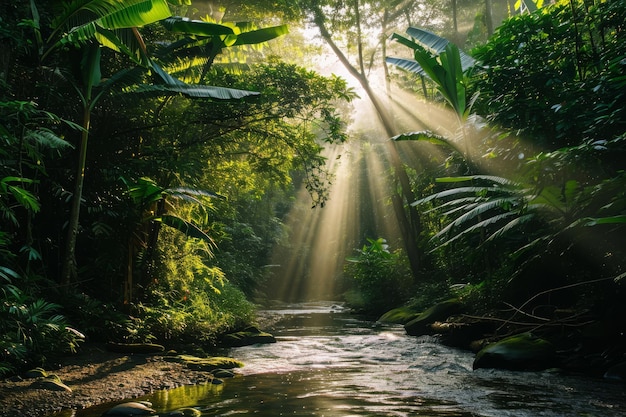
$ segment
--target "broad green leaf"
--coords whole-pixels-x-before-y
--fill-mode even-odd
[[[188,97],[197,98],[205,98],[221,100],[237,100],[248,97],[257,96],[261,93],[258,92],[221,87],[200,85],[187,85],[183,84],[169,85],[162,84],[160,85],[142,85],[138,86],[131,91],[134,93],[161,96],[168,96],[181,94]]]
[[[101,50],[99,44],[92,44],[83,49],[83,54],[81,62],[81,74],[83,77],[83,82],[86,87],[86,90],[91,90],[91,87],[98,84],[101,79],[101,73],[100,64]]]
[[[234,44],[235,46],[244,45],[249,45],[262,43],[271,40],[289,33],[288,26],[286,25],[281,25],[279,26],[269,27],[251,31],[243,32],[238,35],[235,43]]]
[[[142,1],[130,0],[132,1],[125,0],[117,3],[122,3],[124,6],[106,15],[98,20],[98,24],[104,28],[113,29],[139,27],[168,18],[172,14],[166,0],[146,0]]]
[[[414,39],[418,43],[431,50],[436,54],[438,54],[444,51],[449,42],[448,40],[437,35],[427,30],[419,28],[413,27],[409,27],[405,32]]]
[[[575,199],[576,195],[579,190],[579,185],[578,181],[574,180],[570,180],[565,183],[564,191],[565,201],[569,204],[573,203]]]
[[[0,277],[4,279],[5,281],[10,283],[11,282],[11,278],[19,279],[20,278],[19,274],[15,271],[11,269],[6,267],[0,266]],[[5,288],[4,285],[3,288]]]
[[[608,224],[626,224],[626,215],[619,215],[615,216],[596,218],[591,218],[591,217],[583,219],[583,226],[594,226]]]
[[[181,232],[187,236],[204,240],[212,244],[214,243],[212,239],[205,233],[195,225],[179,217],[171,215],[163,215],[160,219],[161,222]]]
[[[416,131],[414,132],[409,132],[398,135],[391,138],[392,141],[426,141],[433,144],[442,145],[452,146],[448,139],[440,135],[434,133],[430,131]]]
[[[7,188],[9,192],[10,192],[18,203],[27,209],[33,211],[31,212],[37,213],[40,209],[40,205],[35,196],[30,192],[20,187],[12,185],[9,185]]]
[[[236,34],[235,30],[232,27],[221,24],[207,22],[199,20],[191,20],[191,19],[178,16],[174,16],[166,19],[161,22],[167,29],[175,33],[179,33],[192,34],[202,36],[213,36],[232,35]]]
[[[129,186],[128,193],[135,202],[140,205],[145,206],[160,200],[162,197],[164,190],[160,187],[152,180],[149,178],[143,177],[138,180],[137,183]]]
[[[95,25],[108,29],[139,27],[165,19],[171,15],[167,1],[163,0],[74,0],[62,3],[62,7],[53,22],[54,32],[51,36],[51,40],[59,31],[71,29],[75,32],[84,33],[91,31],[95,34]]]
[[[425,75],[425,71],[417,61],[410,59],[391,57],[386,57],[385,60],[388,64],[391,64],[396,66],[407,71],[420,75]]]

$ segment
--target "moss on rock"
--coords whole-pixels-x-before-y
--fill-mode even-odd
[[[422,313],[410,307],[404,306],[397,308],[393,309],[383,314],[377,321],[382,323],[401,324],[403,325],[418,317]]]
[[[175,355],[177,356],[165,357],[165,360],[175,362],[183,363],[190,369],[204,371],[213,371],[217,369],[230,369],[242,367],[244,366],[243,362],[237,360],[232,358],[224,357],[210,357],[202,358],[190,355]]]
[[[407,334],[414,336],[418,336],[432,333],[430,325],[437,321],[442,321],[454,314],[458,312],[462,309],[462,303],[456,299],[452,299],[438,303],[431,307],[419,315],[414,319],[404,325]]]
[[[556,352],[554,347],[549,341],[537,337],[529,333],[522,333],[501,340],[495,343],[490,344],[477,353],[476,357],[473,364],[473,369],[484,368],[494,368],[525,371],[541,370],[553,367],[556,360]]]

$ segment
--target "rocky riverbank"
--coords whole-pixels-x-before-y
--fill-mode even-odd
[[[61,387],[41,387],[35,379],[14,377],[0,382],[0,417],[42,417],[66,409],[80,409],[99,404],[138,397],[158,390],[169,389],[185,385],[208,383],[213,377],[210,371],[206,370],[191,369],[184,363],[167,360],[163,355],[117,353],[108,351],[104,345],[88,345],[82,347],[80,353],[60,360],[56,369],[45,369],[50,374],[55,374],[72,392],[65,390]]]

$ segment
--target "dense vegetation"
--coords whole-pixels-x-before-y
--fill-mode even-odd
[[[624,287],[624,225],[626,221],[624,186],[624,85],[624,2],[611,1],[584,2],[564,1],[529,14],[512,17],[501,25],[487,43],[472,50],[476,62],[462,75],[460,59],[452,46],[440,50],[442,58],[399,36],[400,42],[415,49],[415,58],[440,91],[445,102],[455,109],[461,124],[456,138],[445,138],[426,131],[399,135],[396,140],[416,139],[446,145],[450,156],[432,183],[415,182],[420,198],[414,203],[435,220],[432,228],[424,228],[424,249],[435,267],[437,283],[446,279],[451,290],[438,297],[460,296],[472,314],[500,324],[501,332],[554,329],[597,363],[618,360],[624,348]],[[433,287],[427,281],[417,293]],[[416,37],[430,38],[429,34],[411,33]]]
[[[130,1],[111,6],[104,2],[39,2],[31,8],[28,4],[3,5],[0,24],[3,42],[11,47],[3,48],[0,108],[2,143],[1,153],[0,236],[2,303],[0,307],[0,373],[11,372],[25,364],[42,363],[51,354],[74,350],[84,335],[95,341],[191,343],[210,347],[217,335],[251,322],[254,313],[249,298],[258,287],[272,244],[283,236],[280,223],[294,191],[301,183],[308,189],[315,204],[323,204],[327,196],[327,182],[321,143],[346,140],[336,109],[354,95],[338,77],[325,78],[303,68],[276,60],[264,60],[256,43],[285,34],[283,26],[265,28],[193,21],[188,28],[177,21],[146,23],[139,38],[133,29],[147,14],[135,15]],[[235,69],[219,56],[228,52],[221,33],[232,31],[235,26],[241,58]],[[119,7],[131,23],[115,29],[115,15],[108,21],[94,20],[110,12],[109,7]],[[72,202],[79,196],[80,220],[72,238]],[[162,8],[184,13],[186,8],[155,1]],[[85,164],[76,174],[77,157]],[[90,33],[93,23],[100,33]]]
[[[320,27],[327,43],[344,30],[347,45],[358,44],[360,64],[353,68],[363,86],[369,87],[361,34],[342,2],[223,2],[230,14],[199,22],[201,12],[179,2],[131,0],[128,11],[115,2],[85,1],[15,3],[0,6],[0,189],[0,375],[48,361],[52,355],[75,350],[84,337],[99,341],[180,343],[210,347],[220,333],[239,328],[254,320],[254,301],[262,297],[272,247],[287,238],[283,223],[300,186],[307,189],[313,205],[321,209],[329,197],[330,180],[321,151],[326,143],[340,144],[348,138],[339,112],[356,94],[339,76],[323,77],[286,59],[264,56],[261,42],[279,43],[286,30],[281,21],[307,19]],[[508,18],[485,43],[489,31],[478,1],[469,2],[478,13],[473,30],[465,37],[458,32],[455,7],[454,31],[446,18],[451,11],[421,0],[414,8],[401,1],[369,2],[362,18],[383,26],[383,35],[396,23],[402,31],[425,10],[434,10],[425,16],[460,46],[471,45],[475,64],[467,71],[454,71],[455,94],[447,96],[434,77],[401,77],[402,85],[455,108],[460,125],[458,138],[444,138],[425,131],[416,136],[446,146],[443,159],[425,148],[429,163],[416,166],[406,155],[394,169],[408,178],[396,214],[408,211],[419,221],[410,245],[391,251],[383,238],[371,235],[348,261],[341,281],[349,303],[374,315],[407,301],[419,307],[459,295],[476,315],[490,313],[505,320],[516,314],[526,319],[528,329],[560,317],[555,311],[567,311],[565,325],[577,328],[588,321],[604,319],[606,343],[615,345],[625,330],[615,317],[623,317],[626,205],[624,164],[626,8],[622,1],[568,1]],[[442,58],[425,50],[421,64],[446,69]],[[152,3],[151,13],[135,13],[130,5]],[[222,17],[238,21],[259,19],[259,26],[227,23]],[[122,7],[125,12],[103,19],[110,7]],[[170,15],[188,15],[199,21],[188,22]]]

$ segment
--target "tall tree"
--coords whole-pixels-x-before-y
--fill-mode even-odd
[[[365,48],[367,33],[377,30],[373,26],[378,23],[386,30],[388,23],[401,19],[414,2],[396,0],[384,2],[361,0],[353,0],[344,4],[338,5],[334,2],[301,1],[301,6],[319,30],[322,37],[349,73],[358,81],[370,100],[388,137],[392,137],[397,133],[391,116],[380,99],[371,86],[368,74],[371,67],[366,65]],[[417,243],[420,230],[420,222],[417,210],[410,205],[414,198],[409,179],[394,143],[387,142],[387,148],[396,179],[400,186],[401,194],[391,193],[394,211],[400,228],[405,249],[409,258],[413,274],[417,279],[420,269],[420,251]],[[336,33],[331,32],[331,26],[335,26],[337,33],[350,27],[355,29],[353,42],[357,46],[356,63],[353,63],[339,46],[336,40]],[[388,33],[379,33],[380,41],[385,44]],[[379,22],[373,22],[373,18],[378,18]]]
[[[170,76],[151,60],[148,55],[146,46],[138,28],[170,17],[171,13],[166,0],[133,0],[123,1],[95,0],[87,1],[77,0],[59,3],[58,13],[52,24],[52,33],[46,42],[40,46],[43,61],[64,48],[77,49],[81,57],[77,79],[73,81],[72,85],[79,96],[82,106],[82,130],[78,158],[78,163],[68,225],[65,251],[61,277],[61,283],[67,287],[77,273],[75,251],[84,181],[87,151],[92,111],[102,96],[123,80],[124,85],[140,82],[138,75],[146,71],[127,68],[106,79],[102,79],[101,69],[102,49],[104,47],[120,52],[140,67],[150,68],[161,78],[164,85],[159,86],[156,90],[162,94],[183,94],[195,97],[226,99],[235,99],[258,93],[203,86],[190,86]],[[236,38],[233,28],[215,24],[208,31],[212,34],[219,33],[226,36],[232,35]],[[36,29],[40,26],[37,10],[33,2],[33,13]]]

